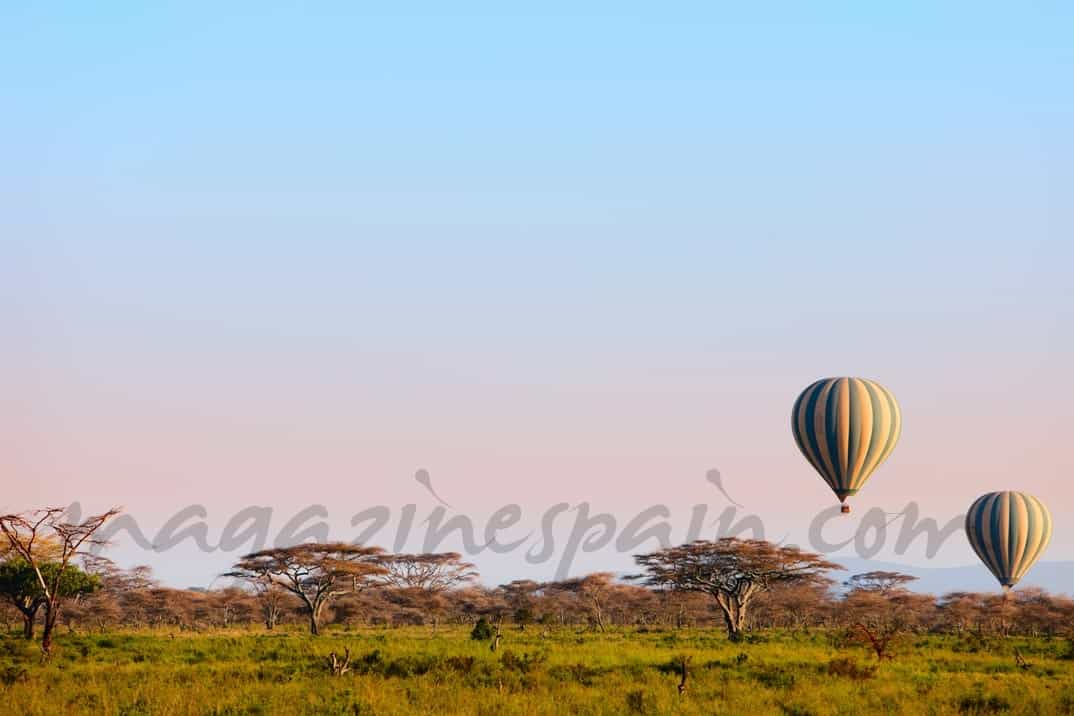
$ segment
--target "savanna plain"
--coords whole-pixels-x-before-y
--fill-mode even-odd
[[[36,646],[13,632],[0,640],[0,686],[6,714],[404,714],[427,713],[490,714],[845,714],[872,713],[969,714],[1005,713],[1022,714],[1074,713],[1074,645],[1066,638],[922,635],[901,643],[895,655],[880,662],[862,645],[845,643],[840,630],[770,630],[733,643],[717,630],[700,628],[518,629],[505,629],[496,649],[464,626],[332,628],[315,638],[293,627],[272,633],[250,629],[222,629],[199,633],[127,630],[58,634],[53,656],[45,662]]]

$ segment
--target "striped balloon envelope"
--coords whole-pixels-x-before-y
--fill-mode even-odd
[[[843,504],[842,513],[851,511],[845,499],[857,493],[877,468],[893,451],[901,432],[901,416],[898,405],[892,393],[875,381],[859,378],[839,377],[818,380],[806,388],[797,399],[792,410],[792,431],[799,448],[808,461],[822,477]]]
[[[994,575],[1006,592],[1020,580],[1045,550],[1050,540],[1052,531],[1052,519],[1048,510],[1039,499],[1021,492],[1004,491],[989,493],[979,497],[967,511],[965,527],[968,539],[976,554]]]

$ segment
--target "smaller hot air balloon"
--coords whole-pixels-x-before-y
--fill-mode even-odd
[[[901,414],[893,394],[877,382],[860,378],[841,377],[818,380],[806,388],[797,399],[792,410],[791,422],[792,432],[803,455],[830,487],[842,504],[842,513],[848,513],[847,497],[857,494],[871,475],[892,452],[901,433]]]
[[[1039,499],[1023,492],[1003,491],[988,493],[978,498],[970,507],[966,516],[965,528],[969,542],[980,559],[995,576],[1006,592],[1019,581],[1043,553],[1049,542],[1052,530],[1052,519],[1048,510]]]

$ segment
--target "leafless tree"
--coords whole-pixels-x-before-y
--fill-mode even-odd
[[[38,579],[43,594],[44,620],[41,645],[42,652],[47,658],[51,653],[53,632],[58,619],[65,592],[61,586],[72,560],[82,553],[83,547],[104,544],[95,535],[105,523],[121,511],[117,507],[77,523],[66,521],[66,508],[45,508],[27,512],[0,516],[0,531],[6,539],[8,548],[26,561]],[[46,569],[47,564],[55,564],[55,569]]]
[[[327,658],[327,662],[331,674],[335,676],[342,676],[350,671],[351,654],[349,647],[345,647],[343,658],[339,657],[335,651],[332,651]]]
[[[682,655],[678,657],[678,661],[680,669],[680,681],[677,688],[679,696],[682,697],[686,695],[689,664],[691,660],[691,657],[687,655]]]
[[[370,583],[375,576],[382,575],[387,571],[380,561],[383,549],[337,542],[320,544],[310,543],[284,548],[273,548],[245,555],[226,576],[241,578],[256,584],[267,580],[300,598],[308,618],[311,635],[319,635],[323,608],[334,598],[349,591],[357,591]]]
[[[722,538],[715,541],[701,540],[651,553],[634,556],[635,560],[646,572],[636,577],[649,586],[707,593],[717,602],[723,615],[728,636],[733,641],[741,640],[748,608],[753,597],[778,583],[802,583],[823,579],[826,571],[841,567],[817,555],[792,546],[782,546],[763,540],[747,540],[735,538]]]

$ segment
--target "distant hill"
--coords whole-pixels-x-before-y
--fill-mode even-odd
[[[999,591],[998,583],[984,565],[974,565],[951,567],[922,567],[854,558],[831,557],[833,561],[848,567],[846,571],[832,572],[831,576],[841,582],[853,574],[876,570],[895,571],[916,576],[919,580],[907,585],[915,591],[939,595],[954,591]],[[1064,593],[1074,595],[1074,562],[1068,561],[1040,562],[1033,567],[1015,589],[1035,585],[1053,593]]]

